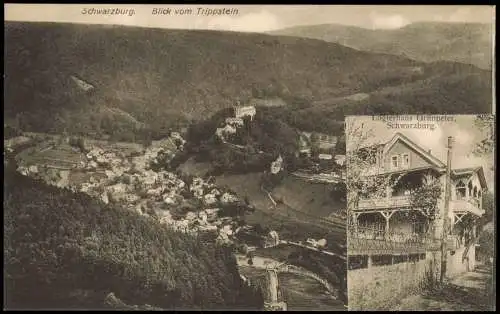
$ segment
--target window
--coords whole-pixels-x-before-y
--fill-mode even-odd
[[[410,164],[410,158],[409,153],[408,155],[407,153],[402,155],[402,166],[406,168],[408,168]]]
[[[474,197],[478,197],[477,191],[477,187],[474,187],[473,191],[474,193]]]
[[[384,159],[383,152],[382,150],[378,150],[377,154],[378,162],[377,164],[381,167],[383,166],[383,161]]]
[[[398,168],[399,166],[398,160],[398,156],[392,156],[391,161],[391,165],[393,169]]]
[[[469,181],[468,186],[469,194],[468,192],[469,196],[472,196],[473,189],[472,182]]]
[[[456,196],[458,200],[462,199],[466,197],[466,188],[465,184],[461,181],[456,185]]]

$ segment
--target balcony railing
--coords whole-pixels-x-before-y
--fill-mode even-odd
[[[423,233],[409,232],[407,233],[390,231],[386,233],[384,229],[378,228],[373,228],[364,226],[348,225],[348,255],[355,255],[378,254],[404,254],[423,253],[430,250],[437,250],[441,247],[438,240],[433,238],[429,233]]]
[[[468,212],[473,214],[477,216],[481,216],[483,215],[485,211],[481,208],[479,207],[480,203],[477,199],[462,199],[460,200],[454,200],[450,201],[450,207],[453,212],[458,213],[466,213]]]
[[[410,207],[410,196],[393,196],[386,198],[379,198],[363,199],[359,200],[358,206],[358,210],[379,209],[399,208],[406,207]]]

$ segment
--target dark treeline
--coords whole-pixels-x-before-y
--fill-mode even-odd
[[[245,286],[239,276],[235,259],[229,247],[220,246],[214,242],[205,242],[195,236],[172,231],[151,218],[118,208],[103,205],[84,194],[56,188],[23,176],[7,167],[5,176],[4,205],[5,230],[4,239],[6,294],[5,307],[12,308],[102,308],[106,306],[104,300],[111,293],[128,305],[146,305],[166,309],[256,309],[261,308],[263,302],[261,293]]]

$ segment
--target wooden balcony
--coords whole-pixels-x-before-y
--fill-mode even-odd
[[[406,208],[410,207],[410,200],[409,196],[391,196],[393,197],[382,198],[360,199],[358,205],[358,209],[356,209],[360,211],[371,210],[395,209]]]
[[[477,216],[481,216],[483,215],[485,211],[481,208],[479,206],[480,202],[476,199],[463,199],[459,200],[454,200],[450,201],[450,208],[453,212],[454,213],[469,213],[473,214]]]
[[[365,227],[350,225],[348,228],[348,255],[375,255],[419,254],[431,250],[436,250],[440,248],[440,243],[430,235],[425,233],[409,233],[387,232],[380,230],[373,229]]]

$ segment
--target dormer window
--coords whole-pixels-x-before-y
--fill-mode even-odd
[[[399,167],[399,163],[398,156],[396,155],[391,157],[391,165],[393,169],[397,169]]]

